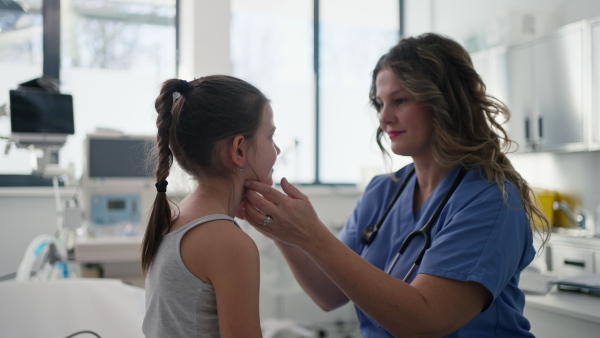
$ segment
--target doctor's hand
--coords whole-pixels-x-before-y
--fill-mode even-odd
[[[309,244],[312,240],[316,239],[321,231],[329,231],[319,219],[307,196],[302,193],[284,178],[281,181],[281,186],[285,194],[272,187],[257,181],[245,181],[246,193],[244,205],[244,218],[256,229],[267,236],[289,244],[301,247]]]

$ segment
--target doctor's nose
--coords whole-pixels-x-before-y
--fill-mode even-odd
[[[380,124],[383,125],[387,124],[392,123],[395,115],[393,113],[387,106],[383,106],[379,111],[378,115]]]

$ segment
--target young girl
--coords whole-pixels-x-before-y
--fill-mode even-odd
[[[272,186],[272,168],[280,151],[273,140],[274,131],[273,112],[267,99],[257,88],[242,80],[227,76],[207,76],[190,82],[173,78],[165,82],[155,103],[158,116],[156,184],[157,194],[142,245],[142,265],[146,278],[146,313],[143,323],[143,331],[146,337],[261,337],[259,313],[259,255],[255,243],[236,223],[234,218],[240,207],[244,194],[244,181],[248,179],[257,180]],[[199,187],[172,210],[166,195],[167,178],[174,159],[186,173],[197,179]]]

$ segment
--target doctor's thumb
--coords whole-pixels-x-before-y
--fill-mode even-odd
[[[295,199],[299,199],[307,201],[308,200],[307,196],[303,194],[300,190],[293,185],[285,178],[285,177],[281,179],[281,183],[280,184],[283,191],[289,196]]]

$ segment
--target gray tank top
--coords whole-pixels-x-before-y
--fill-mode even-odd
[[[148,272],[145,284],[146,311],[142,329],[146,337],[220,337],[215,293],[212,285],[205,283],[192,274],[185,266],[180,254],[180,244],[183,237],[189,230],[208,221],[219,220],[229,220],[235,223],[234,219],[226,215],[215,214],[199,218],[164,236],[161,242],[156,256]]]

